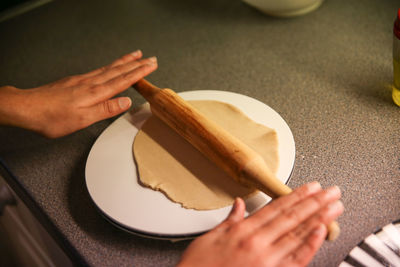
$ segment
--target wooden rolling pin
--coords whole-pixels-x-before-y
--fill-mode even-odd
[[[289,194],[293,190],[278,179],[275,176],[269,169],[260,155],[216,124],[208,119],[197,111],[171,89],[161,89],[142,79],[133,86],[150,104],[152,113],[162,120],[195,147],[208,158],[227,173],[233,178],[244,185],[258,189],[273,198]],[[328,225],[328,240],[334,240],[339,235],[340,229],[336,221]]]

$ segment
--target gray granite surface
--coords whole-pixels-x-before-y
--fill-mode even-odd
[[[392,221],[400,218],[400,109],[391,102],[390,85],[392,81],[392,26],[399,2],[372,0],[326,0],[318,10],[305,16],[283,20],[266,16],[237,0],[195,0],[91,1],[56,1],[0,24],[0,84],[26,88],[37,86],[65,76],[85,72],[108,63],[120,55],[141,48],[146,56],[157,55],[160,68],[148,78],[161,87],[169,87],[179,91],[207,89],[231,91],[250,96],[267,104],[282,115],[292,130],[296,144],[296,163],[289,185],[293,187],[318,179],[325,187],[336,184],[342,189],[345,214],[339,219],[342,229],[341,237],[333,243],[326,242],[310,266],[337,266],[350,250],[367,235]],[[172,243],[137,237],[116,229],[99,215],[86,190],[84,173],[86,158],[96,138],[113,120],[106,120],[64,138],[49,140],[24,130],[0,126],[0,156],[16,176],[16,180],[28,194],[58,232],[58,236],[75,252],[77,263],[95,266],[173,266],[189,242]],[[135,106],[145,101],[131,88],[122,94],[132,96]]]

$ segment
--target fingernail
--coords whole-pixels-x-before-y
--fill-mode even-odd
[[[312,182],[308,184],[308,188],[311,193],[313,193],[317,192],[321,190],[321,186],[319,182],[315,181],[313,182]]]
[[[335,213],[333,214],[340,212],[342,212],[344,208],[343,203],[340,201],[336,201],[336,202],[329,204],[327,208],[328,208],[328,213]]]
[[[158,65],[157,62],[151,62],[144,65],[153,66],[157,66]]]
[[[327,189],[327,194],[332,197],[340,197],[341,193],[341,192],[338,186],[333,186]]]
[[[241,199],[240,198],[236,198],[234,202],[231,210],[228,216],[228,217],[230,220],[231,221],[236,222],[242,219],[243,217],[242,212],[240,210],[240,203]]]
[[[157,61],[157,58],[154,56],[147,59],[150,59],[148,60],[154,63],[158,62]]]
[[[239,203],[243,200],[239,197],[236,197],[234,202],[235,210],[236,210],[239,205]]]
[[[121,109],[126,109],[130,107],[131,105],[131,99],[128,97],[121,97],[123,98],[119,98],[118,103]]]
[[[142,50],[137,50],[131,53],[131,55],[135,57],[140,55],[141,51]]]

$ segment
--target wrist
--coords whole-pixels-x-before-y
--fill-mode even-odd
[[[31,93],[32,89],[23,90],[12,86],[4,86],[0,88],[0,125],[5,125],[18,127],[36,131],[35,127],[32,123],[32,116],[36,116],[35,115],[29,102],[31,102]]]

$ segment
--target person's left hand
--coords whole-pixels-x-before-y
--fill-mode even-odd
[[[66,135],[88,126],[98,121],[112,117],[128,110],[132,103],[130,97],[123,97],[111,98],[122,92],[157,68],[157,61],[155,57],[142,59],[142,52],[139,50],[122,57],[110,64],[85,74],[68,77],[55,82],[31,89],[22,90],[11,86],[0,87],[0,124],[11,125],[35,131],[47,137],[54,138]]]
[[[248,217],[244,219],[245,205],[243,199],[237,199],[228,218],[211,231],[194,240],[183,254],[177,267],[200,267],[204,266],[227,267],[253,266],[268,267],[285,267],[289,266],[298,267],[306,266],[311,260],[324,241],[327,233],[326,226],[338,217],[343,211],[343,204],[339,201],[341,194],[338,187],[332,187],[324,191],[318,183],[314,182],[300,187],[287,196],[280,197]]]

